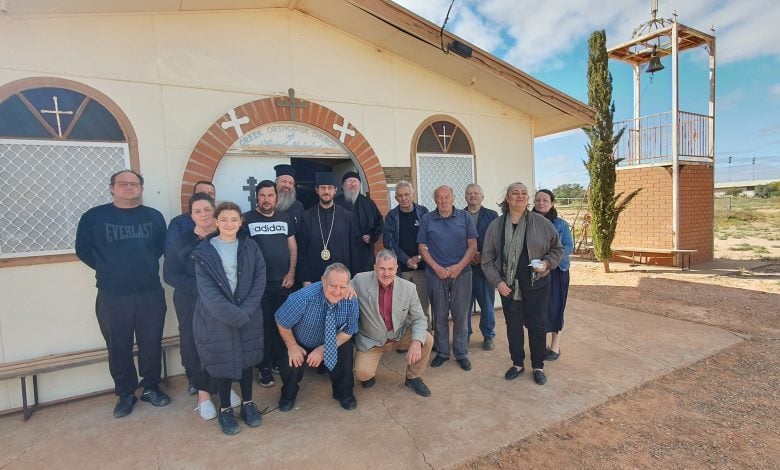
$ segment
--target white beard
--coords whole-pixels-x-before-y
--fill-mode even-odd
[[[296,191],[294,187],[291,191],[279,191],[277,195],[277,200],[276,209],[282,212],[284,212],[291,207],[296,200]]]
[[[344,196],[346,201],[350,203],[352,205],[354,205],[360,192],[358,191],[344,191]]]

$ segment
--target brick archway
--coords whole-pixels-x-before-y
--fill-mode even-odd
[[[186,211],[193,186],[198,180],[212,180],[222,158],[238,137],[236,128],[227,124],[225,129],[222,125],[234,119],[240,122],[241,132],[247,132],[259,126],[274,122],[290,121],[290,108],[278,106],[273,102],[280,98],[266,98],[244,104],[233,109],[234,115],[224,114],[207,129],[195,147],[184,170],[181,187],[181,200],[182,210]],[[382,213],[386,214],[389,209],[387,187],[383,169],[379,160],[371,146],[361,133],[344,117],[330,109],[311,101],[296,99],[296,102],[305,103],[305,108],[296,110],[295,121],[315,127],[341,141],[348,148],[359,164],[365,176],[370,195]],[[347,126],[349,131],[343,134],[333,126]]]

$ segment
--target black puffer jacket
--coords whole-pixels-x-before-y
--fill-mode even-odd
[[[215,378],[240,379],[242,369],[258,364],[263,359],[263,318],[261,308],[261,299],[265,290],[266,278],[265,261],[256,243],[240,234],[237,252],[238,264],[236,290],[232,293],[219,255],[210,242],[210,237],[202,241],[192,253],[194,259],[199,296],[193,321],[193,330],[196,346],[204,368]]]

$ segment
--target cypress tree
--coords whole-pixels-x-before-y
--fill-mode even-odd
[[[595,111],[595,124],[583,129],[590,140],[586,147],[588,161],[584,162],[590,176],[590,188],[588,194],[588,203],[591,216],[591,226],[594,254],[598,260],[603,262],[605,272],[609,272],[609,261],[612,255],[611,246],[616,230],[619,215],[642,189],[640,188],[623,197],[623,193],[615,195],[616,167],[621,159],[613,159],[613,151],[625,129],[620,129],[616,134],[613,129],[614,105],[612,98],[612,77],[608,69],[608,56],[606,48],[606,33],[602,30],[593,32],[589,40],[589,57],[587,73],[588,87],[588,103]]]

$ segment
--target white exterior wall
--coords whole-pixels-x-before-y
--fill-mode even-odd
[[[474,141],[477,179],[486,192],[486,206],[491,207],[507,183],[518,180],[533,184],[533,140],[530,120],[521,113],[375,47],[301,13],[284,9],[260,11],[111,15],[83,15],[2,19],[0,34],[0,85],[27,77],[50,76],[78,81],[105,93],[126,113],[138,137],[141,171],[146,179],[144,203],[162,211],[167,220],[179,212],[179,190],[183,171],[193,148],[205,130],[230,108],[295,89],[296,97],[320,103],[347,117],[371,144],[383,166],[410,166],[413,135],[423,120],[435,114],[447,114],[462,122]],[[94,273],[79,262],[0,268],[3,301],[0,305],[0,361],[14,361],[41,355],[104,346],[94,315]],[[39,380],[42,401],[113,387],[106,364],[43,375]],[[0,382],[0,410],[21,406],[18,380]],[[165,335],[176,334],[176,321],[170,296]],[[176,353],[169,355],[169,370],[180,372]],[[67,198],[67,187],[60,193]]]

